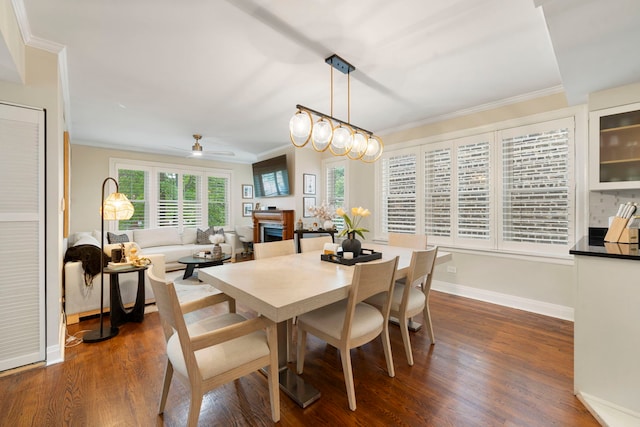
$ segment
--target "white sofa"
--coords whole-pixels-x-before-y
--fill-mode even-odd
[[[129,242],[125,243],[127,255],[132,247],[136,247],[139,251],[137,256],[149,258],[152,262],[151,269],[156,277],[165,278],[165,272],[185,268],[185,265],[178,263],[178,259],[185,256],[189,256],[198,251],[212,249],[213,244],[200,245],[196,243],[197,239],[197,228],[186,229],[180,234],[176,228],[164,228],[121,231],[114,234],[127,234]],[[94,275],[91,287],[85,284],[84,270],[80,261],[66,262],[64,268],[65,280],[65,310],[68,324],[77,323],[80,317],[98,313],[100,304],[100,275]],[[119,278],[122,298],[124,304],[131,304],[135,302],[137,287],[137,273],[121,274]],[[68,247],[80,244],[91,244],[99,247],[100,231],[74,233],[68,238]],[[220,244],[224,254],[235,254],[242,252],[242,246],[234,232],[225,232],[225,243]],[[104,308],[108,310],[110,298],[109,285],[109,275],[105,275],[104,282]],[[154,302],[154,297],[148,279],[145,279],[145,296],[147,303]],[[112,249],[120,247],[120,244],[107,244],[105,235],[104,252],[110,256]]]

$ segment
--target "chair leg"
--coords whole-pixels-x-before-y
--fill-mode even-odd
[[[187,426],[190,427],[197,427],[198,423],[203,396],[201,390],[194,390],[192,387],[191,394],[191,399],[188,417]]]
[[[350,349],[340,349],[340,353],[342,364],[347,394],[349,405],[350,410],[355,411],[356,409],[356,404],[355,389],[354,384],[352,367],[350,355]]]
[[[160,403],[159,405],[158,414],[163,414],[170,386],[173,374],[173,368],[171,363],[168,359],[166,367],[164,379],[163,386]]]
[[[410,318],[402,317],[404,318],[399,319],[401,333],[406,355],[407,361],[409,366],[413,366],[414,362],[413,360],[408,325]]]
[[[272,420],[277,423],[280,419],[279,381],[278,358],[277,328],[275,324],[274,324],[267,329],[268,341],[270,349],[276,349],[271,351],[270,358],[269,376],[268,380],[270,400],[271,404]]]
[[[395,376],[395,370],[394,370],[392,354],[389,335],[389,331],[388,326],[390,322],[386,321],[381,336],[383,343],[384,352],[387,365],[388,374],[391,378]]]
[[[228,301],[228,305],[230,314],[231,313],[236,313],[236,303],[235,299],[231,299],[229,300]]]
[[[305,352],[306,350],[306,342],[307,334],[306,330],[304,330],[298,327],[297,344],[297,353],[296,370],[298,374],[303,374]]]
[[[425,327],[427,330],[431,341],[431,345],[435,345],[435,336],[433,330],[432,322],[431,318],[428,303],[428,299],[425,303],[425,306],[423,310],[423,315],[424,319]]]

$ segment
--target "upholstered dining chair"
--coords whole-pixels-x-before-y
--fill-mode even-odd
[[[297,369],[298,375],[303,373],[307,333],[310,333],[340,350],[341,359],[349,405],[352,411],[356,411],[356,401],[350,350],[363,345],[381,335],[387,366],[387,371],[390,378],[395,376],[389,337],[389,298],[393,289],[394,277],[398,262],[398,256],[390,260],[355,264],[352,283],[349,289],[348,298],[300,315],[297,320],[298,330]],[[387,301],[381,310],[363,302],[375,294],[382,294]]]
[[[146,270],[153,290],[166,339],[167,363],[158,414],[163,414],[173,373],[190,388],[191,396],[187,425],[195,427],[198,423],[203,395],[207,392],[224,384],[268,366],[267,374],[272,418],[274,422],[279,422],[280,416],[276,327],[273,322],[263,317],[247,319],[236,313],[228,313],[205,317],[186,325],[184,314],[212,305],[229,300],[229,296],[220,293],[180,306],[174,285],[159,279]]]
[[[427,236],[423,234],[415,234],[399,233],[389,232],[388,235],[388,244],[391,246],[396,246],[415,249],[421,250],[427,248]]]
[[[287,255],[296,253],[295,243],[293,239],[284,240],[268,242],[254,243],[254,259],[261,259],[273,257],[278,256]]]
[[[302,253],[313,251],[323,250],[325,243],[333,243],[333,240],[331,236],[318,236],[320,237],[308,238],[304,238],[300,240],[300,247]]]
[[[438,246],[429,249],[414,251],[412,257],[405,284],[396,283],[393,291],[390,308],[390,315],[398,319],[408,364],[412,366],[414,364],[409,333],[409,319],[422,311],[426,330],[427,329],[432,345],[436,343],[429,309],[429,296],[434,265],[437,256]],[[380,308],[388,301],[381,295],[375,295],[366,300],[367,303]]]

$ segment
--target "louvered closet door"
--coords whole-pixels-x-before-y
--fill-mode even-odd
[[[0,162],[0,371],[45,360],[45,308],[44,249],[45,245],[44,224],[45,213],[44,202],[44,111],[0,104],[0,145],[2,149]]]

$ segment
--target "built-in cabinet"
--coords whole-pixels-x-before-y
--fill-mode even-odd
[[[620,189],[638,188],[640,184],[640,103],[636,103],[602,110],[590,112],[590,189],[595,190]]]

